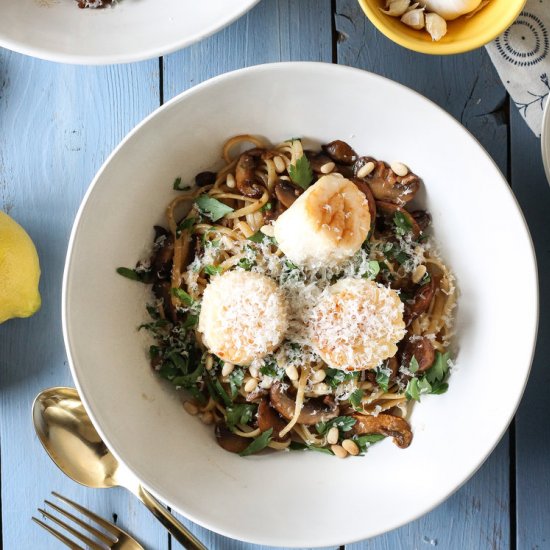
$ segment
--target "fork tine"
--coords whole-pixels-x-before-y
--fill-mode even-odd
[[[103,533],[96,529],[92,526],[86,523],[79,518],[50,501],[46,500],[45,499],[45,503],[87,531],[107,545],[111,547],[115,541],[116,543],[116,537],[115,539],[108,537]]]
[[[79,504],[63,496],[56,492],[52,491],[52,495],[53,495],[60,500],[73,507],[87,517],[103,527],[103,528],[116,537],[120,536],[120,530],[116,526],[97,515],[85,508]]]
[[[61,533],[52,527],[48,525],[39,519],[32,517],[31,519],[36,523],[62,542],[68,547],[72,550],[83,550],[85,549],[78,545]]]
[[[38,510],[41,514],[57,524],[62,527],[75,537],[84,543],[93,550],[104,550],[101,546],[75,529],[47,511],[39,508]]]

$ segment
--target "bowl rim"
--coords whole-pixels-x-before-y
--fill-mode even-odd
[[[543,163],[548,184],[550,185],[550,98],[547,100],[545,108],[542,119],[541,134],[541,151]]]
[[[443,116],[460,128],[479,145],[481,151],[493,165],[502,178],[502,182],[518,211],[529,244],[533,281],[533,294],[530,298],[534,305],[533,317],[530,321],[532,333],[526,348],[530,347],[529,363],[525,376],[509,414],[503,421],[493,444],[483,455],[476,467],[458,484],[441,497],[429,505],[417,510],[407,518],[395,524],[391,530],[384,529],[367,534],[368,539],[378,536],[403,526],[425,515],[445,501],[468,481],[481,467],[497,446],[507,430],[521,402],[530,374],[534,357],[538,333],[540,304],[537,262],[534,245],[525,217],[513,192],[496,163],[479,142],[465,127],[441,107],[418,92],[390,79],[365,70],[347,66],[321,62],[291,62],[260,64],[225,73],[202,82],[176,96],[158,108],[136,125],[122,140],[107,158],[94,177],[81,202],[70,235],[63,275],[61,308],[63,337],[71,374],[79,394],[94,426],[105,443],[114,455],[140,482],[149,492],[181,515],[204,528],[224,536],[253,544],[273,546],[298,548],[289,537],[276,540],[261,538],[249,538],[239,533],[237,529],[230,531],[217,527],[189,512],[185,512],[178,506],[163,497],[160,491],[140,478],[111,444],[96,419],[87,395],[78,378],[78,371],[71,353],[71,340],[68,322],[68,307],[69,303],[67,293],[72,264],[72,254],[81,219],[90,197],[106,168],[122,148],[153,118],[163,111],[208,87],[228,79],[238,78],[242,75],[255,72],[284,71],[293,67],[297,70],[315,68],[337,72],[366,74],[375,80],[386,82],[412,93],[422,100],[427,102]],[[318,540],[307,546],[314,548],[324,548],[328,546],[338,546],[366,540],[365,537],[346,539],[344,533],[343,538]]]
[[[79,54],[65,53],[37,46],[32,46],[20,41],[8,38],[0,34],[0,47],[31,57],[63,64],[88,65],[92,66],[103,65],[132,63],[149,60],[173,53],[211,36],[217,32],[230,25],[253,8],[261,0],[244,0],[248,2],[241,8],[232,13],[229,17],[216,22],[201,30],[175,41],[168,45],[149,48],[139,52],[127,53],[87,54]]]
[[[527,0],[524,0],[517,8],[513,10],[508,18],[503,18],[501,22],[477,37],[471,38],[465,46],[464,41],[459,42],[441,43],[427,42],[411,38],[394,31],[384,23],[378,12],[372,8],[367,0],[358,0],[363,11],[369,20],[381,33],[394,42],[407,49],[421,53],[432,55],[448,55],[464,53],[471,51],[486,45],[504,32],[517,18],[525,6]]]

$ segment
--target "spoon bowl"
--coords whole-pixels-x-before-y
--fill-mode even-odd
[[[98,488],[124,487],[138,497],[153,514],[185,548],[192,550],[207,550],[204,546],[151,495],[144,489],[136,478],[124,465],[119,462],[106,446],[93,425],[81,401],[76,389],[65,387],[55,387],[42,391],[35,399],[32,409],[33,421],[37,436],[53,462],[71,479],[87,487]]]

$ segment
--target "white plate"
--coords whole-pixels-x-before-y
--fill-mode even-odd
[[[550,184],[550,98],[546,101],[546,106],[544,111],[542,124],[541,135],[541,148],[543,163],[548,183]]]
[[[516,410],[530,369],[538,317],[537,281],[534,253],[524,219],[505,180],[489,156],[464,128],[431,102],[407,88],[367,72],[329,64],[285,63],[253,67],[212,79],[175,98],[132,131],[99,171],[83,202],[72,233],[64,278],[63,315],[65,340],[75,381],[95,424],[110,448],[156,495],[195,522],[228,536],[260,544],[302,547],[333,546],[374,536],[413,520],[444,500],[473,474],[497,444]],[[179,398],[151,372],[137,325],[144,320],[145,287],[114,274],[116,266],[131,266],[147,250],[152,238],[152,225],[162,221],[166,203],[173,197],[172,182],[178,174],[186,181],[218,162],[222,142],[232,135],[249,132],[268,137],[275,142],[296,135],[324,142],[337,138],[347,140],[359,153],[404,162],[425,179],[425,201],[445,257],[456,274],[461,292],[457,325],[460,351],[447,395],[426,397],[412,412],[413,442],[407,450],[400,450],[387,439],[362,458],[341,460],[319,453],[276,453],[244,459],[218,448],[211,429],[183,412]],[[521,292],[513,286],[521,270]]]
[[[74,0],[2,0],[0,23],[0,46],[28,55],[58,62],[78,64],[100,64],[132,62],[160,56],[178,50],[212,34],[239,17],[256,4],[259,0],[120,0],[113,8],[97,9],[79,9]]]

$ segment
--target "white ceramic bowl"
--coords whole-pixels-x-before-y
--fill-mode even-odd
[[[101,169],[82,203],[71,237],[64,280],[63,309],[65,340],[75,381],[96,426],[110,448],[154,494],[197,523],[225,535],[260,544],[302,547],[333,546],[377,535],[417,518],[445,499],[473,474],[501,438],[517,407],[528,376],[534,346],[538,314],[536,268],[531,241],[521,213],[506,182],[488,155],[464,128],[430,101],[398,84],[364,71],[326,64],[286,63],[260,66],[223,75],[187,91],[157,111],[130,133]],[[217,164],[224,139],[245,132],[266,136],[275,142],[296,135],[324,142],[337,138],[347,140],[358,152],[389,160],[402,160],[425,179],[425,202],[433,216],[433,225],[445,257],[456,274],[461,293],[457,322],[459,353],[447,395],[426,397],[412,414],[413,444],[401,451],[388,438],[362,458],[341,460],[319,453],[276,453],[243,459],[219,448],[210,429],[183,411],[179,398],[152,373],[136,326],[144,319],[145,287],[116,275],[115,267],[134,264],[151,243],[153,224],[162,222],[165,205],[175,195],[171,185],[176,175],[190,182],[194,174]]]
[[[543,118],[541,132],[541,150],[543,162],[544,167],[548,183],[550,184],[550,99],[547,99],[546,106],[543,114]]]
[[[113,8],[97,9],[79,9],[74,0],[2,0],[0,23],[0,46],[25,54],[53,61],[77,64],[100,64],[132,62],[164,55],[189,45],[215,32],[236,19],[256,4],[259,0],[120,0]]]

